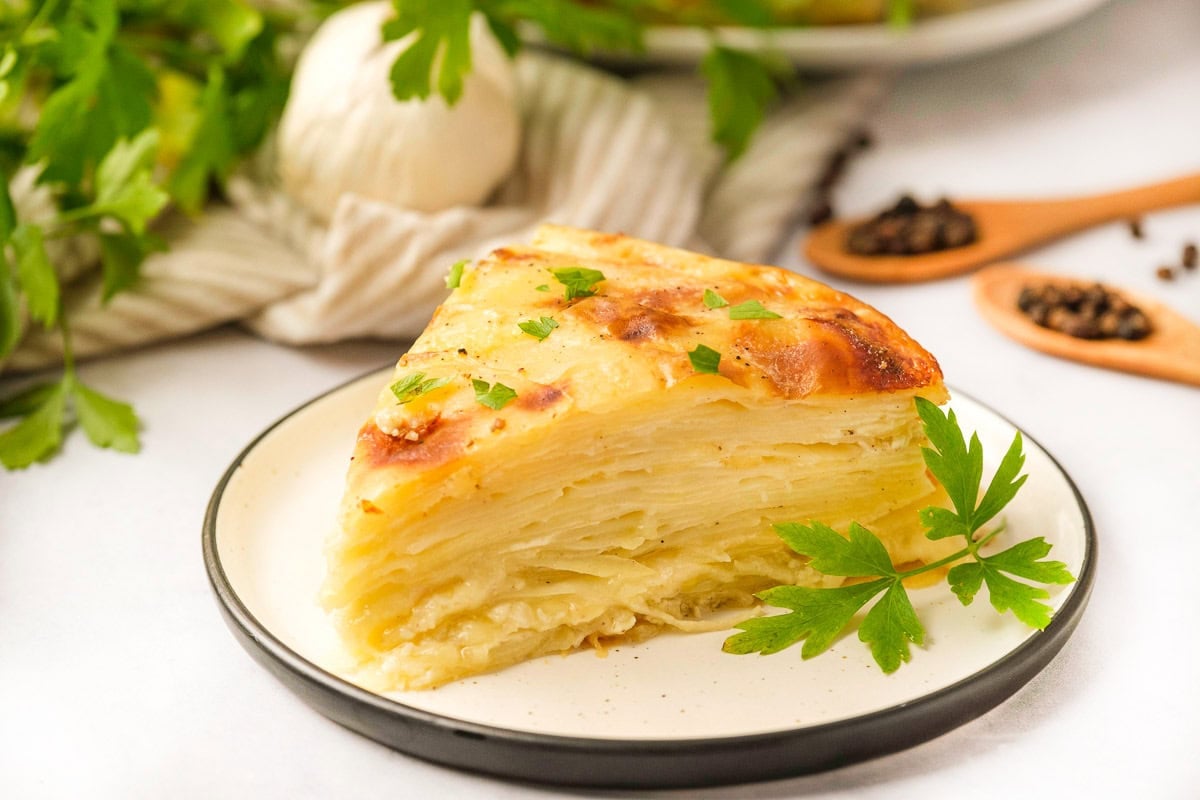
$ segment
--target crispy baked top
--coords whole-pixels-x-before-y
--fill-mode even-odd
[[[445,464],[480,443],[541,425],[572,408],[587,412],[611,409],[683,383],[737,388],[745,404],[802,402],[805,398],[920,391],[938,401],[944,394],[941,371],[935,359],[886,316],[850,296],[783,269],[732,262],[616,235],[543,225],[531,246],[506,247],[464,269],[461,281],[396,368],[396,380],[422,374],[424,381],[448,381],[403,403],[386,387],[381,393],[376,415],[361,431],[358,463],[431,467]],[[593,286],[594,295],[570,298],[551,270],[576,267],[600,271],[605,278]],[[514,389],[517,397],[498,410],[476,402],[475,380]],[[720,354],[719,375],[698,375],[687,354],[702,344]],[[731,319],[731,308],[753,300],[780,318]],[[546,317],[557,324],[543,340],[521,330],[518,323]],[[705,302],[706,289],[718,294],[729,305],[711,309]]]

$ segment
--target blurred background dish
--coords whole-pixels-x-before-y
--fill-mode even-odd
[[[918,12],[930,12],[901,27],[886,22],[887,4],[884,0],[857,0],[851,3],[816,0],[805,2],[778,0],[782,19],[796,24],[772,28],[724,27],[710,29],[687,24],[653,24],[645,30],[645,54],[605,53],[595,58],[605,64],[631,66],[637,64],[686,65],[698,62],[708,51],[714,38],[722,44],[747,49],[767,48],[782,55],[799,67],[821,70],[837,70],[877,65],[901,65],[939,62],[997,49],[1056,29],[1079,18],[1103,4],[1107,0],[961,0],[928,0],[916,3]],[[677,0],[663,6],[712,6]],[[687,21],[712,22],[693,15]]]

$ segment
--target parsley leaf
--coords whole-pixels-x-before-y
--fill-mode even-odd
[[[15,212],[8,189],[8,179],[0,172],[0,360],[4,359],[14,348],[21,335],[21,324],[19,290],[10,268],[5,246],[17,224]]]
[[[550,291],[550,286],[546,284],[542,284],[535,287],[535,290],[541,292],[546,292]]]
[[[885,673],[892,673],[911,658],[910,643],[922,646],[924,639],[924,629],[917,616],[910,599],[901,581],[897,579],[891,582],[883,596],[868,612],[859,627],[859,640],[868,644],[876,662]]]
[[[34,385],[6,398],[0,400],[0,419],[26,416],[39,408],[59,387],[59,382],[48,382]]]
[[[801,657],[808,660],[827,650],[865,604],[887,587],[889,580],[881,580],[826,589],[792,586],[779,586],[756,595],[768,605],[789,609],[792,613],[746,620],[734,626],[744,631],[725,640],[723,651],[735,654],[761,653],[765,655],[773,654],[802,641]]]
[[[22,223],[14,230],[11,239],[16,256],[18,281],[25,296],[30,316],[48,328],[54,326],[58,317],[60,294],[59,281],[45,251],[42,229],[38,226]]]
[[[987,585],[991,603],[999,613],[1012,609],[1015,616],[1026,624],[1043,630],[1051,619],[1051,608],[1040,601],[1050,596],[1045,590],[1014,580],[1003,573],[1049,584],[1068,584],[1075,581],[1063,562],[1042,560],[1052,548],[1041,536],[1019,543],[1000,553],[953,567],[948,574],[949,585],[963,605],[969,605],[983,584]]]
[[[70,381],[71,396],[78,421],[91,442],[98,447],[109,448],[126,453],[137,453],[141,449],[138,434],[140,422],[132,407],[128,404],[108,397],[88,387],[72,377]]]
[[[577,0],[507,0],[499,3],[479,2],[483,8],[493,10],[489,17],[496,17],[511,24],[514,18],[525,17],[537,25],[548,40],[583,55],[605,50],[617,50],[637,53],[643,50],[642,27],[638,20],[618,3],[609,3],[616,8],[604,8],[602,3],[582,3]]]
[[[946,489],[954,507],[954,519],[942,512],[922,513],[935,527],[931,539],[960,534],[964,530],[972,534],[994,517],[1014,497],[1027,477],[1018,475],[1024,463],[1020,433],[1015,434],[1014,439],[990,483],[982,501],[976,507],[983,471],[983,452],[977,435],[973,435],[968,446],[952,409],[944,414],[935,404],[923,398],[916,398],[917,409],[925,426],[926,434],[934,448],[923,448],[924,459],[930,471]],[[952,532],[942,530],[943,526],[952,523]]]
[[[913,0],[888,0],[887,7],[887,21],[889,25],[899,28],[904,28],[911,24],[916,14],[916,10]]]
[[[397,99],[428,98],[431,92],[431,84],[436,80],[437,92],[452,106],[461,96],[464,79],[471,69],[470,20],[474,9],[471,0],[393,0],[396,17],[383,24],[384,41],[396,41],[412,35],[412,39],[394,62],[390,72],[393,93]]]
[[[16,214],[8,188],[8,177],[4,176],[0,183],[0,243],[6,242],[9,238],[17,224]]]
[[[925,464],[948,493],[958,517],[969,527],[969,521],[974,510],[983,469],[982,445],[974,434],[968,447],[953,410],[944,415],[934,403],[918,397],[915,404],[924,424],[926,434],[934,448],[923,448]]]
[[[46,101],[29,147],[28,161],[47,163],[38,181],[79,184],[90,165],[98,163],[120,137],[134,137],[152,123],[152,100],[157,92],[155,77],[146,65],[124,47],[112,41],[116,18],[110,3],[78,4],[105,8],[100,27],[91,32],[82,33],[84,57],[76,66],[73,79],[52,93]]]
[[[712,5],[719,9],[724,15],[737,24],[749,27],[769,27],[777,21],[773,12],[770,0],[712,0]]]
[[[454,289],[459,288],[465,266],[470,262],[467,258],[454,263],[449,270],[445,279],[445,284],[448,289]]]
[[[448,384],[450,379],[447,377],[430,379],[422,372],[418,372],[409,375],[392,383],[389,387],[399,404],[404,405],[419,397],[429,393]]]
[[[234,158],[234,146],[225,73],[221,66],[213,65],[208,69],[208,79],[199,98],[198,120],[193,129],[190,140],[170,180],[169,191],[183,209],[191,213],[198,213],[207,197],[210,178],[224,179]]]
[[[695,372],[705,374],[719,374],[719,364],[721,357],[719,352],[699,343],[694,350],[687,352],[690,362]]]
[[[714,291],[706,288],[703,297],[703,302],[706,307],[710,309],[715,309],[728,306],[729,304],[723,297]]]
[[[17,285],[12,275],[1,245],[0,246],[0,360],[7,356],[15,347],[22,333],[21,327],[20,304]]]
[[[701,70],[708,82],[708,106],[713,139],[724,147],[729,158],[734,160],[745,151],[754,132],[762,122],[767,109],[777,96],[777,89],[769,71],[761,59],[747,52],[723,46],[714,46],[701,62]]]
[[[955,510],[933,507],[922,509],[918,515],[930,540],[961,536],[965,544],[960,550],[936,562],[902,571],[896,569],[881,540],[861,525],[852,523],[845,538],[824,523],[781,523],[774,526],[781,539],[797,553],[808,558],[811,569],[827,575],[871,580],[830,589],[780,586],[757,595],[765,603],[791,612],[747,620],[735,626],[743,631],[726,639],[725,652],[771,654],[803,640],[802,657],[807,659],[824,651],[874,597],[881,595],[859,623],[858,638],[869,647],[875,661],[885,673],[892,673],[911,658],[911,645],[923,646],[925,632],[903,583],[904,579],[953,564],[947,574],[947,584],[963,605],[969,605],[985,585],[992,605],[1001,614],[1009,611],[1024,624],[1043,630],[1053,618],[1047,589],[1020,581],[1065,585],[1075,580],[1064,563],[1045,559],[1052,547],[1041,537],[1022,541],[997,554],[983,556],[980,549],[1003,529],[1003,525],[977,539],[976,533],[1011,501],[1026,479],[1019,474],[1024,462],[1021,437],[1017,433],[978,504],[983,462],[982,445],[974,434],[968,444],[952,410],[944,414],[936,405],[917,397],[916,405],[932,448],[924,448],[925,463],[948,492]]]
[[[729,310],[729,319],[734,320],[771,319],[777,319],[782,318],[780,314],[768,310],[762,306],[761,302],[754,300],[750,300],[731,307]]]
[[[148,129],[131,141],[119,140],[105,156],[97,170],[97,197],[91,208],[92,213],[110,215],[117,218],[135,235],[144,234],[147,223],[159,213],[169,200],[169,195],[153,182],[150,162],[157,144],[157,131]]]
[[[792,614],[745,621],[737,626],[745,632],[726,641],[727,652],[775,652],[778,647],[804,640],[802,658],[810,658],[826,650],[864,605],[882,592],[883,596],[868,612],[859,629],[859,639],[869,645],[876,661],[885,672],[891,672],[910,659],[909,643],[922,644],[924,633],[897,571],[880,540],[863,526],[852,524],[848,537],[843,537],[826,525],[815,521],[808,526],[792,523],[776,524],[775,531],[796,553],[809,557],[812,568],[825,574],[848,577],[882,577],[870,582],[829,589],[798,587],[780,587],[758,595],[768,604],[790,609]]]
[[[166,249],[165,244],[155,237],[147,235],[137,236],[126,233],[99,233],[103,284],[102,295],[102,302],[106,303],[116,294],[135,284],[139,278],[141,265],[149,253]]]
[[[478,379],[472,379],[476,402],[495,410],[500,410],[517,397],[517,393],[509,387],[497,382],[491,386],[485,381]]]
[[[844,537],[825,524],[813,521],[809,526],[792,523],[775,524],[774,528],[782,540],[797,553],[810,557],[810,566],[823,574],[846,577],[895,576],[896,571],[881,541],[860,524],[852,523],[848,537]]]
[[[62,440],[67,396],[65,381],[53,384],[53,390],[41,395],[35,408],[17,424],[0,434],[0,463],[9,470],[22,469],[48,457],[58,450]]]
[[[566,287],[565,296],[567,301],[579,298],[593,296],[595,292],[595,285],[605,280],[605,277],[601,271],[582,267],[567,267],[549,270],[557,282]]]
[[[118,140],[108,152],[97,169],[95,177],[97,200],[102,203],[119,194],[128,183],[133,180],[138,173],[148,171],[152,168],[159,140],[158,131],[149,127],[135,138]]]
[[[543,316],[538,320],[526,320],[518,323],[518,327],[527,334],[536,338],[540,341],[545,339],[550,335],[551,331],[560,325],[551,317]]]
[[[200,29],[213,38],[224,52],[228,60],[238,60],[252,40],[262,31],[264,21],[261,13],[251,4],[237,0],[174,0],[163,4],[163,11],[169,19]]]

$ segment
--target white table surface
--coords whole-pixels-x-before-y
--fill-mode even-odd
[[[226,329],[85,365],[84,378],[108,393],[135,399],[145,424],[143,454],[131,457],[95,450],[76,434],[51,464],[0,476],[0,796],[7,798],[309,798],[531,798],[597,794],[504,783],[416,761],[339,728],[302,704],[244,653],[221,622],[201,562],[198,530],[213,485],[244,444],[283,413],[333,385],[398,357],[397,343],[359,343],[290,350]],[[1200,648],[1195,631],[1200,611],[1200,390],[1059,361],[1004,340],[976,316],[962,278],[913,287],[844,286],[887,312],[939,357],[948,380],[1015,421],[1060,460],[1089,503],[1101,543],[1099,570],[1090,606],[1073,638],[1049,667],[1002,706],[936,740],[895,755],[816,776],[668,796],[757,798],[830,797],[880,798],[1109,796],[1200,797]],[[871,124],[878,145],[855,162],[836,198],[844,213],[874,211],[903,188],[961,196],[1033,196],[1109,189],[1200,170],[1200,5],[1193,0],[1131,0],[1111,5],[1071,28],[998,54],[904,75]],[[1028,255],[1047,270],[1105,279],[1155,295],[1200,321],[1200,273],[1166,285],[1153,276],[1157,265],[1175,260],[1185,239],[1200,239],[1200,205],[1146,217],[1147,239],[1136,242],[1123,225],[1106,226]],[[809,274],[792,244],[779,260]]]

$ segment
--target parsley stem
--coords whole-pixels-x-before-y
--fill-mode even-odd
[[[71,336],[70,329],[65,311],[60,298],[58,318],[58,324],[62,341],[64,373],[64,377],[68,379],[73,379],[75,372],[75,366]]]
[[[977,551],[1006,529],[1006,524],[1002,521],[998,526],[977,541],[969,539],[967,546],[956,552],[937,561],[909,570],[897,573],[897,578],[902,579],[911,577],[921,574],[949,565],[969,555],[979,561]]]
[[[76,222],[81,221],[90,217],[103,215],[105,212],[103,208],[90,204],[60,212],[54,222],[56,224],[70,224]]]
[[[26,35],[29,31],[34,30],[41,26],[44,21],[54,14],[61,0],[46,0],[27,24],[20,37],[23,44]]]

